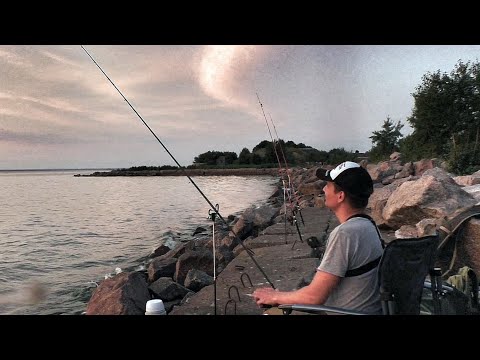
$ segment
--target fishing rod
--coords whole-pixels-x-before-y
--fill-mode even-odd
[[[282,148],[282,153],[286,167],[285,172],[287,176],[289,183],[288,193],[288,197],[292,214],[292,225],[295,224],[301,242],[303,242],[302,236],[297,222],[295,212],[299,210],[299,206],[294,205],[292,200],[290,191],[294,189],[291,183],[290,177],[288,173],[288,169],[285,156]],[[276,149],[276,145],[270,130],[270,127],[263,108],[263,105],[260,100],[258,93],[256,93],[260,106],[270,134],[277,158],[279,163],[280,170],[281,172],[282,168],[277,150]],[[285,243],[287,243],[287,233],[286,229],[287,213],[287,208],[285,196],[287,191],[285,181],[283,176],[282,180],[284,192],[285,218]],[[281,145],[277,135],[278,142],[281,149]],[[302,217],[302,221],[305,226],[303,220],[303,215]],[[273,120],[271,118],[273,126]],[[295,244],[295,241],[292,248]]]
[[[289,187],[289,191],[288,193],[292,216],[292,225],[294,223],[301,242],[304,242],[299,228],[297,219],[296,215],[297,211],[300,215],[303,224],[305,227],[305,224],[300,208],[297,196],[291,180],[287,163],[285,155],[279,139],[278,134],[272,118],[270,114],[269,114],[271,122],[275,130],[276,135],[283,157],[285,163],[286,173],[288,179]],[[294,193],[296,203],[294,205],[291,195],[293,191],[293,195]],[[293,244],[291,249],[293,249],[296,243],[296,239]]]
[[[279,168],[280,172],[282,170],[282,166],[280,161],[280,157],[278,154],[276,147],[276,142],[277,142],[280,148],[285,165],[286,174],[288,178],[289,182],[289,187],[291,184],[290,177],[288,173],[288,167],[286,159],[285,154],[281,145],[280,140],[276,131],[276,128],[273,122],[271,115],[270,114],[270,119],[274,128],[276,134],[277,140],[278,141],[275,141],[270,130],[270,127],[263,108],[263,105],[260,100],[258,93],[256,93],[258,101],[262,110],[263,115],[271,138],[274,149],[279,164]],[[289,200],[291,200],[290,196],[289,195]]]
[[[208,212],[209,216],[209,218],[213,221],[212,230],[212,237],[213,259],[213,274],[214,296],[214,314],[217,315],[217,295],[216,268],[216,257],[215,252],[216,254],[215,232],[215,222],[217,213],[219,209],[219,205],[217,203],[215,206],[215,212],[213,212],[210,208]]]
[[[94,63],[96,65],[126,102],[156,139],[168,154],[177,165],[178,167],[194,186],[210,206],[211,208],[228,228],[228,223],[221,215],[218,210],[210,201],[197,185],[191,177],[189,176],[184,167],[179,164],[179,163],[150,127],[137,111],[131,104],[119,89],[108,76],[105,72],[85,48],[82,44],[81,47]],[[243,242],[233,229],[230,229],[232,233],[250,257],[253,262],[273,289],[275,289],[275,287],[266,274],[254,258],[253,255],[253,251],[245,246]]]
[[[299,212],[302,222],[302,223],[305,227],[305,223],[301,211],[298,198],[292,181],[290,177],[289,170],[286,157],[277,132],[275,124],[271,115],[272,114],[269,114],[271,123],[272,123],[279,145],[285,163],[286,173],[288,178],[289,184],[289,186],[293,193],[295,197],[295,201],[296,203],[295,207],[298,212]]]
[[[256,93],[257,98],[261,108],[270,136],[276,157],[278,162],[279,168],[279,174],[281,174],[282,168],[281,162],[277,151],[275,142],[272,135],[263,107],[263,105],[260,100],[258,93]],[[283,186],[284,210],[284,228],[285,240],[285,244],[287,244],[287,213],[286,196],[286,192],[287,190],[285,181],[283,177],[281,175],[281,179]]]
[[[272,134],[266,117],[265,114],[263,107],[263,105],[260,100],[258,93],[256,93],[257,97],[258,100],[261,107],[264,118],[266,122],[267,128],[268,129],[274,150],[279,166],[279,169],[282,170],[282,168],[280,160]]]

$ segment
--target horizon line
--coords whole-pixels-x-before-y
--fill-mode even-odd
[[[4,172],[11,171],[9,172],[16,171],[64,171],[69,170],[67,171],[80,170],[107,170],[120,169],[117,167],[113,168],[105,167],[100,167],[96,168],[33,168],[13,169],[0,169],[0,172]]]

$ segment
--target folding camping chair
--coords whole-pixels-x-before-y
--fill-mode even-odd
[[[383,315],[416,315],[420,314],[423,293],[425,288],[430,290],[433,307],[433,313],[441,314],[441,298],[446,290],[442,287],[441,270],[435,267],[436,252],[439,241],[439,234],[419,238],[401,239],[396,239],[387,244],[378,267],[378,273]],[[367,315],[359,311],[320,305],[287,304],[278,306],[286,315],[294,311],[317,314],[326,312],[336,314]],[[427,275],[430,275],[430,281],[426,281]]]

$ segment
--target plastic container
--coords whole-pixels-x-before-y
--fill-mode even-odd
[[[166,313],[164,305],[162,300],[160,299],[155,299],[147,301],[146,306],[146,310],[145,315],[166,315]]]

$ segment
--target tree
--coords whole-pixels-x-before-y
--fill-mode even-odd
[[[258,150],[265,148],[270,145],[271,145],[271,142],[267,140],[263,140],[252,149],[252,153]]]
[[[257,165],[262,164],[262,161],[263,163],[261,156],[256,153],[252,153],[251,160],[252,164],[256,164]]]
[[[472,155],[461,158],[473,165],[478,151],[478,139],[477,134],[480,127],[480,63],[464,63],[460,60],[449,74],[438,71],[424,75],[422,79],[422,84],[417,87],[413,95],[415,102],[412,114],[407,120],[411,125],[414,131],[403,142],[401,150],[409,159],[418,159],[424,157],[439,157],[447,159],[454,153],[461,154],[467,152]]]
[[[203,153],[194,158],[194,163],[199,164],[215,165],[218,157],[221,156],[221,153],[217,151],[210,151]]]
[[[385,156],[389,156],[392,152],[397,151],[399,147],[399,141],[402,136],[400,130],[405,126],[398,121],[395,125],[388,115],[387,118],[384,122],[380,131],[373,131],[373,135],[369,137],[372,141],[373,146],[370,152],[370,158],[373,160],[378,160],[385,157]]]
[[[237,153],[233,152],[207,151],[209,152],[203,153],[194,158],[194,164],[200,164],[215,165],[217,164],[217,160],[221,157],[225,157],[225,163],[226,165],[231,164],[237,159]]]
[[[251,160],[251,154],[248,148],[243,148],[240,153],[239,156],[239,164],[250,164]]]
[[[238,158],[237,154],[234,152],[224,152],[223,151],[222,156],[225,156],[225,163],[226,165],[233,164]]]
[[[355,161],[356,159],[356,154],[348,151],[341,147],[342,148],[337,148],[331,149],[328,153],[328,157],[326,161],[329,164],[333,165],[337,165],[345,161]]]
[[[257,162],[259,161],[257,157],[255,157],[255,164],[266,163],[276,163],[278,162],[277,157],[274,149],[279,149],[276,141],[276,147],[274,148],[272,142],[267,140],[263,140],[257,145],[252,149],[252,155],[255,154],[260,157],[263,161]],[[253,161],[253,157],[252,157],[252,161]]]

